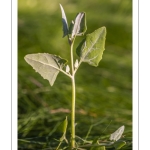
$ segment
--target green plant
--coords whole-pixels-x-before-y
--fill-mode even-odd
[[[62,124],[61,123],[60,129],[63,134],[61,138],[59,140],[59,144],[57,148],[55,149],[59,149],[63,141],[64,141],[70,146],[62,148],[64,149],[68,148],[73,149],[78,149],[89,148],[92,150],[101,149],[99,150],[104,150],[106,146],[110,146],[114,145],[115,149],[119,149],[126,144],[125,141],[118,141],[120,138],[124,130],[124,126],[121,127],[110,136],[110,142],[100,143],[98,138],[91,141],[88,141],[77,136],[76,137],[75,130],[75,102],[76,94],[75,96],[76,91],[75,84],[75,77],[76,73],[80,66],[82,62],[85,62],[92,66],[93,66],[97,67],[99,63],[102,58],[103,53],[105,49],[106,29],[107,28],[103,27],[99,28],[90,34],[87,34],[86,36],[81,42],[76,49],[76,53],[79,58],[74,61],[73,51],[74,45],[75,40],[77,36],[83,36],[85,33],[87,29],[86,22],[86,13],[84,12],[79,12],[69,26],[67,20],[63,7],[60,5],[61,10],[62,14],[63,32],[63,37],[67,36],[69,45],[70,45],[70,65],[69,65],[67,60],[62,58],[59,56],[52,54],[45,53],[31,54],[26,55],[25,58],[26,62],[32,66],[35,71],[39,73],[43,78],[48,80],[52,87],[54,83],[59,72],[61,72],[70,78],[72,82],[72,97],[71,120],[71,135],[70,142],[66,139],[67,123],[68,125],[67,116],[66,118]],[[76,143],[76,138],[80,139],[83,143],[82,145]]]

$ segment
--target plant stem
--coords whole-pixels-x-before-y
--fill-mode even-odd
[[[74,148],[75,146],[75,80],[73,76],[72,81],[72,103],[71,118],[71,148]]]
[[[73,49],[74,39],[71,45],[71,62],[72,76],[71,80],[72,82],[72,103],[71,118],[71,148],[72,150],[75,146],[75,83],[74,68],[73,53]]]

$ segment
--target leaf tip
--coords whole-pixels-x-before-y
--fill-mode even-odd
[[[63,9],[62,5],[59,3],[60,8]]]
[[[64,37],[69,34],[67,33],[69,32],[68,29],[68,24],[67,20],[64,9],[63,8],[61,4],[59,3],[62,15],[62,19],[63,29],[63,37]]]
[[[25,55],[24,58],[26,62],[28,62],[27,59],[28,59],[28,55]]]
[[[73,27],[71,33],[71,38],[73,38],[75,36],[81,36],[85,33],[87,29],[86,24],[86,16],[85,18],[86,13],[84,12],[79,12],[76,16],[75,20],[74,21],[74,25],[72,22]]]
[[[106,27],[104,25],[102,28],[104,31],[105,33],[106,31]]]

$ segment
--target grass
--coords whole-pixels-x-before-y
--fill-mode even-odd
[[[132,138],[132,1],[128,0],[124,1],[118,0],[107,0],[103,1],[95,0],[84,1],[76,0],[69,1],[65,0],[52,1],[52,0],[34,0],[18,1],[18,2],[18,138],[27,141],[18,141],[18,149],[42,149],[47,141],[50,147],[55,146],[55,142],[54,138],[59,138],[59,134],[57,131],[54,133],[56,127],[67,115],[70,122],[71,96],[71,81],[66,77],[60,73],[53,87],[50,86],[47,80],[45,80],[38,74],[25,62],[24,57],[27,54],[32,53],[45,52],[59,55],[64,58],[69,59],[69,48],[66,38],[62,39],[62,33],[61,14],[59,6],[59,2],[64,6],[69,23],[75,17],[77,12],[81,11],[85,11],[87,15],[87,34],[102,26],[107,26],[106,46],[102,60],[97,68],[89,66],[88,64],[83,63],[76,76],[76,97],[76,120],[78,124],[76,128],[76,134],[81,137],[85,137],[91,125],[101,121],[101,123],[93,127],[90,136],[95,137],[101,135],[107,135],[112,133],[120,126],[125,125],[125,136],[130,142]],[[77,38],[75,45],[76,47],[81,38]],[[70,134],[69,128],[66,134]],[[130,145],[127,149],[133,149]]]

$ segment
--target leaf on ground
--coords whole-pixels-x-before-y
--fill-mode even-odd
[[[122,126],[115,131],[115,132],[110,135],[110,140],[115,141],[119,140],[121,137],[124,131],[125,127],[124,125]]]
[[[53,85],[59,72],[64,66],[67,61],[58,56],[46,53],[39,53],[37,54],[29,54],[25,56],[25,58],[26,62],[32,66],[35,71],[39,73],[43,78],[48,80],[51,86]]]
[[[102,27],[98,29],[93,32],[93,33],[86,35],[86,37],[79,45],[76,50],[77,54],[80,58],[80,62],[86,62],[90,65],[94,66],[98,66],[98,64],[102,58],[103,52],[105,49],[106,32],[106,28],[104,27]]]

